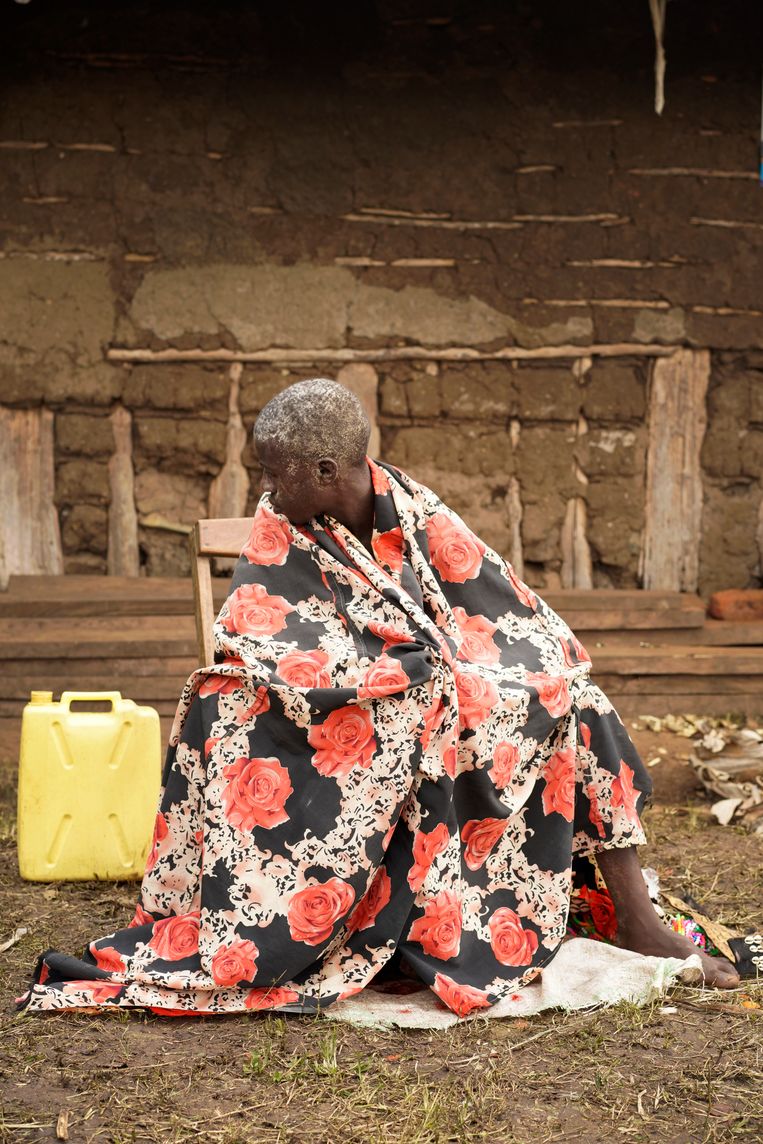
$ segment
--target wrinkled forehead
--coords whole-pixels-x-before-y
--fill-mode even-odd
[[[295,459],[292,455],[292,451],[287,448],[269,435],[258,435],[255,427],[254,441],[256,453],[262,466],[274,471],[284,468],[293,466]]]
[[[255,449],[261,466],[276,475],[285,475],[304,474],[310,467],[309,459],[290,443],[281,442],[269,435],[262,437],[257,436],[255,429]]]

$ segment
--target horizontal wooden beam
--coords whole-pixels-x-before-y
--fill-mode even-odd
[[[729,179],[758,180],[758,175],[755,171],[703,168],[677,167],[668,167],[664,168],[630,168],[627,173],[631,175],[653,177],[691,177]]]
[[[224,349],[174,348],[160,349],[113,347],[107,351],[107,359],[114,362],[158,363],[167,362],[223,362],[305,364],[320,362],[376,362],[413,360],[440,361],[541,360],[570,358],[636,356],[651,357],[666,357],[676,352],[677,346],[634,343],[616,343],[612,344],[547,346],[531,348],[507,346],[492,350],[478,350],[471,347],[430,348],[418,345],[360,349],[344,347],[338,348],[301,349],[272,347],[254,351],[241,351]]]
[[[694,216],[690,218],[690,224],[698,226],[706,226],[735,229],[763,229],[763,223],[749,220],[727,219],[717,219]]]

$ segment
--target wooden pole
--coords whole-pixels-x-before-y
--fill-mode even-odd
[[[706,397],[710,374],[710,355],[708,350],[679,349],[667,358],[658,359],[654,365],[650,385],[646,479],[645,530],[642,564],[643,588],[692,592],[697,589],[703,491],[700,452],[706,428]]]

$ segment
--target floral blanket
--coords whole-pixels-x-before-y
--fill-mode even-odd
[[[574,858],[643,841],[638,811],[650,781],[616,713],[588,676],[590,660],[566,624],[431,492],[393,468],[369,461],[376,495],[372,553],[334,519],[321,518],[295,528],[263,496],[215,628],[216,663],[195,672],[184,689],[172,732],[154,838],[134,918],[126,928],[91,942],[80,960],[49,950],[38,962],[31,990],[19,1003],[31,1011],[77,1007],[146,1007],[162,1013],[222,1013],[268,1009],[315,1011],[360,991],[397,951],[449,1009],[461,1016],[492,1005],[538,975],[565,937]]]

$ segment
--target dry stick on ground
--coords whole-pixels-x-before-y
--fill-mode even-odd
[[[50,1122],[39,1123],[37,1122],[9,1122],[0,1120],[0,1128],[7,1129],[48,1129],[51,1127]]]
[[[724,1003],[711,1001],[700,1003],[690,1001],[679,998],[674,998],[675,1003],[692,1009],[701,1012],[709,1010],[726,1014],[733,1016],[742,1016],[760,1019],[763,1015],[763,1010],[748,1009],[741,1005],[736,1005],[729,1003]]]
[[[606,1006],[600,1005],[586,1010],[579,1018],[558,1024],[554,1023],[548,1028],[541,1031],[526,1039],[515,1044],[508,1042],[505,1043],[505,1047],[512,1053],[529,1044],[562,1029],[566,1031],[568,1029],[584,1023],[586,1018],[599,1014]]]
[[[247,1106],[235,1109],[206,1118],[202,1121],[197,1121],[193,1122],[193,1131],[182,1137],[175,1140],[174,1144],[185,1144],[185,1141],[191,1140],[195,1138],[200,1128],[213,1122],[254,1111],[260,1110],[265,1107],[271,1102],[264,1103]]]

